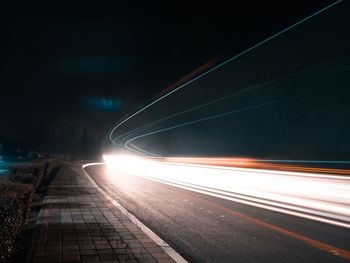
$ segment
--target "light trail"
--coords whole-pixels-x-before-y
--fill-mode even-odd
[[[129,149],[137,153],[141,153],[140,152],[145,154],[149,156],[157,157],[161,157],[161,156],[147,151],[136,146],[132,144],[130,145],[134,148]],[[136,150],[136,151],[134,150],[135,148]]]
[[[105,160],[116,173],[110,173],[111,179],[119,173],[146,178],[158,182],[216,197],[257,207],[321,222],[343,227],[350,229],[350,171],[346,169],[340,169],[299,166],[295,164],[350,164],[350,161],[283,160],[267,160],[220,158],[144,158],[105,156]],[[339,0],[277,33],[198,75],[174,88],[168,89],[157,98],[123,119],[110,132],[109,137],[113,144],[117,145],[120,138],[120,145],[131,151],[157,157],[159,156],[140,148],[131,142],[152,135],[189,125],[237,113],[271,105],[293,99],[301,95],[283,98],[277,100],[249,106],[218,114],[213,113],[209,116],[184,122],[161,129],[140,134],[143,130],[186,113],[194,111],[243,93],[277,81],[284,77],[279,78],[266,83],[250,86],[238,92],[195,106],[151,122],[132,130],[114,136],[120,126],[167,97],[249,52],[290,30],[343,1]],[[292,76],[298,72],[287,76]]]
[[[229,63],[260,46],[261,46],[270,41],[274,39],[288,31],[304,23],[314,17],[320,14],[338,4],[344,1],[342,0],[338,0],[314,13],[302,19],[295,23],[263,40],[243,51],[223,62],[208,70],[196,77],[188,81],[176,88],[171,90],[165,94],[133,113],[129,116],[125,118],[115,125],[115,126],[111,131],[109,136],[112,143],[114,143],[113,134],[120,126],[131,119],[160,101],[174,93],[180,90],[191,83],[203,77]]]
[[[302,166],[302,164],[306,164],[321,165],[319,164],[336,165],[341,164],[350,166],[350,161],[335,161],[327,160],[329,161],[319,160],[272,160],[264,159],[242,158],[218,157],[166,157],[162,159],[163,161],[173,163],[209,165],[215,166],[226,167],[236,167],[245,168],[277,170],[288,171],[305,172],[309,172],[321,174],[344,175],[350,175],[350,170],[348,169],[325,168],[319,167],[314,167]],[[293,163],[298,165],[290,165]],[[335,178],[334,176],[331,178]]]
[[[274,211],[347,228],[350,228],[350,173],[348,169],[348,174],[336,175],[324,173],[317,173],[316,167],[314,172],[294,171],[285,171],[272,169],[262,166],[263,169],[252,168],[232,167],[221,166],[221,158],[217,158],[218,163],[214,166],[204,158],[202,164],[183,162],[179,159],[175,162],[171,159],[156,159],[121,156],[105,155],[104,158],[113,172],[109,173],[113,182],[113,176],[118,176],[119,172],[133,176],[143,177],[148,179],[212,196]],[[237,163],[250,165],[255,161],[251,159],[238,159]]]
[[[126,149],[133,151],[131,147],[128,146],[129,143],[138,139],[163,132],[171,130],[190,125],[206,121],[231,115],[263,107],[272,105],[278,103],[284,102],[303,96],[305,96],[305,94],[301,95],[298,95],[280,99],[255,105],[250,106],[218,114],[217,114],[202,118],[186,122],[180,124],[150,132],[140,135],[134,137],[128,140],[124,145]]]
[[[197,106],[192,107],[181,112],[176,113],[160,119],[149,123],[145,125],[132,130],[124,133],[120,135],[113,139],[113,143],[115,144],[118,139],[122,137],[124,137],[121,141],[120,146],[122,146],[124,140],[139,131],[153,126],[155,125],[174,118],[176,117],[195,110],[200,109],[213,104],[230,98],[245,92],[252,89],[256,88],[257,84],[247,88],[241,91],[222,97],[202,104]]]
[[[306,68],[275,79],[270,80],[266,82],[252,85],[241,90],[233,93],[202,104],[189,108],[185,110],[151,122],[135,129],[126,132],[121,134],[113,139],[113,144],[126,148],[122,141],[129,139],[128,138],[136,133],[145,129],[174,118],[182,115],[186,113],[195,111],[196,110],[201,109],[214,104],[237,96],[256,89],[262,88],[269,85],[276,83],[280,81],[295,77],[299,75],[310,71],[331,63],[333,61],[328,61],[330,62],[323,63]],[[120,144],[117,143],[117,140],[121,138]],[[145,150],[143,150],[143,148],[141,152]]]

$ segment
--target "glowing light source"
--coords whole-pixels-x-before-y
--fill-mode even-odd
[[[133,166],[137,163],[139,163],[141,159],[140,158],[136,156],[119,154],[120,155],[108,155],[104,154],[103,156],[103,160],[111,167],[121,169],[128,169]]]
[[[107,111],[111,111],[120,110],[122,106],[122,102],[120,99],[112,98],[102,98],[88,97],[83,99],[83,102],[91,108],[99,110]]]
[[[285,213],[309,218],[350,228],[350,177],[345,175],[333,175],[325,173],[310,173],[291,171],[283,171],[266,169],[266,165],[256,170],[257,164],[251,159],[239,159],[233,164],[244,164],[246,167],[230,167],[224,166],[228,160],[217,158],[214,164],[215,158],[206,159],[196,158],[195,163],[185,162],[180,162],[181,158],[175,162],[168,162],[172,159],[145,158],[120,155],[122,156],[104,156],[105,161],[112,167],[111,179],[119,173],[146,178],[155,181],[211,195],[229,200],[243,203]]]

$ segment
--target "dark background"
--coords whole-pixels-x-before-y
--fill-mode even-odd
[[[60,7],[44,10],[38,7],[20,8],[4,8],[1,12],[2,25],[1,34],[1,95],[0,110],[1,114],[0,143],[22,148],[40,150],[46,152],[72,152],[77,154],[98,149],[107,144],[106,136],[115,123],[129,112],[145,103],[176,81],[208,61],[222,61],[320,9],[333,1],[263,1],[251,1],[245,4],[224,5],[217,3],[194,5],[169,4],[165,6],[141,6],[136,4],[132,7],[121,6],[84,6],[65,8]],[[164,154],[217,154],[248,155],[249,151],[241,150],[250,147],[253,156],[266,156],[266,146],[257,146],[252,142],[240,145],[240,150],[229,145],[225,148],[222,143],[201,147],[203,143],[199,140],[194,146],[192,137],[199,137],[196,128],[187,128],[185,132],[158,139],[159,145],[155,147]],[[245,78],[254,79],[252,83],[239,82],[240,88],[281,75],[279,65],[268,63],[260,67],[270,69],[269,78],[259,78],[247,69]],[[125,128],[136,127],[149,116],[151,121],[163,110],[160,106],[143,116],[141,120],[128,124]],[[217,138],[218,132],[212,136],[213,124],[198,128],[209,132],[202,135],[203,141],[208,142]],[[254,57],[247,60],[250,64],[271,57],[273,53],[262,51]],[[333,54],[323,60],[305,63],[311,66],[333,59],[340,54]],[[284,71],[282,75],[302,68],[302,63]],[[226,87],[216,94],[217,97],[228,94],[230,89]],[[195,97],[199,90],[193,90],[192,95],[182,94],[188,98]],[[260,115],[251,115],[250,120],[262,120]],[[147,147],[154,143],[154,139],[140,144]],[[259,138],[268,144],[275,139],[273,138]],[[204,92],[203,101],[214,94]],[[253,129],[242,124],[242,131]],[[338,123],[343,124],[343,115]],[[344,150],[337,155],[344,156]],[[279,48],[287,43],[279,43]],[[251,95],[261,98],[261,94]],[[224,128],[218,128],[219,133]]]

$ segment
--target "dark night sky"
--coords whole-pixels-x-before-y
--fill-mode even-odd
[[[42,138],[49,132],[72,124],[79,129],[85,128],[92,134],[98,133],[103,137],[116,121],[126,114],[190,72],[211,59],[223,59],[229,57],[321,8],[333,1],[251,1],[245,5],[224,6],[214,2],[209,6],[170,5],[161,7],[109,7],[75,8],[52,11],[7,9],[1,11],[2,24],[1,43],[2,70],[0,111],[1,115],[0,140],[7,140],[31,146],[43,144]],[[117,102],[114,108],[103,107],[94,103],[100,99]]]

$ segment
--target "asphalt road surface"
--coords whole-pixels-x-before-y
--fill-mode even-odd
[[[268,210],[203,194],[120,172],[111,172],[106,165],[97,165],[85,168],[88,173],[98,185],[153,231],[169,244],[186,259],[191,262],[309,262],[350,262],[350,229]]]

